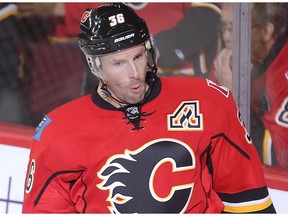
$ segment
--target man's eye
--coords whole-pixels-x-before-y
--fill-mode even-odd
[[[140,58],[143,57],[144,54],[142,53],[140,54],[139,54],[136,56],[135,56],[134,60],[135,58],[135,60]]]
[[[119,66],[123,65],[123,62],[116,62],[115,61],[114,66]]]

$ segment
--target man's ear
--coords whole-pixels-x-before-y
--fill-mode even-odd
[[[275,30],[274,26],[271,22],[267,22],[267,23],[264,29],[264,33],[263,38],[265,42],[269,42],[270,40],[274,40],[274,39],[273,35]]]

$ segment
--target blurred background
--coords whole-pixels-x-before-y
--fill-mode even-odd
[[[263,164],[271,190],[280,190],[281,196],[277,196],[277,208],[283,212],[288,212],[288,208],[280,204],[288,189],[288,89],[288,64],[287,57],[288,53],[287,36],[288,3],[245,3],[159,2],[126,3],[145,19],[159,51],[158,76],[187,76],[208,78],[218,84],[229,88],[233,94],[241,112],[245,125],[253,140]],[[23,197],[22,190],[26,169],[26,161],[29,156],[29,143],[35,129],[45,114],[57,107],[75,98],[91,93],[99,81],[90,72],[85,59],[77,44],[77,36],[79,32],[79,21],[86,8],[95,8],[102,4],[101,2],[74,3],[70,2],[24,3],[8,3],[0,3],[0,148],[2,171],[0,182],[4,189],[0,189],[0,213],[20,213]]]

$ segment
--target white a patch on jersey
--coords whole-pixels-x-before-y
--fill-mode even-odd
[[[203,130],[203,117],[201,113],[200,112],[199,105],[199,101],[184,101],[177,107],[173,113],[174,114],[168,114],[167,117],[167,127],[168,131],[196,131]]]

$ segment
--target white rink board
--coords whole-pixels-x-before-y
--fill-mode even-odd
[[[0,158],[1,162],[0,171],[1,175],[0,176],[0,214],[7,213],[21,213],[24,193],[24,186],[26,171],[29,155],[29,149],[25,148],[17,147],[9,145],[4,145],[0,144]]]
[[[274,204],[275,210],[276,208],[277,213],[283,214],[287,214],[288,212],[288,191],[284,191],[273,189],[269,189],[270,196],[272,197],[272,200]]]

